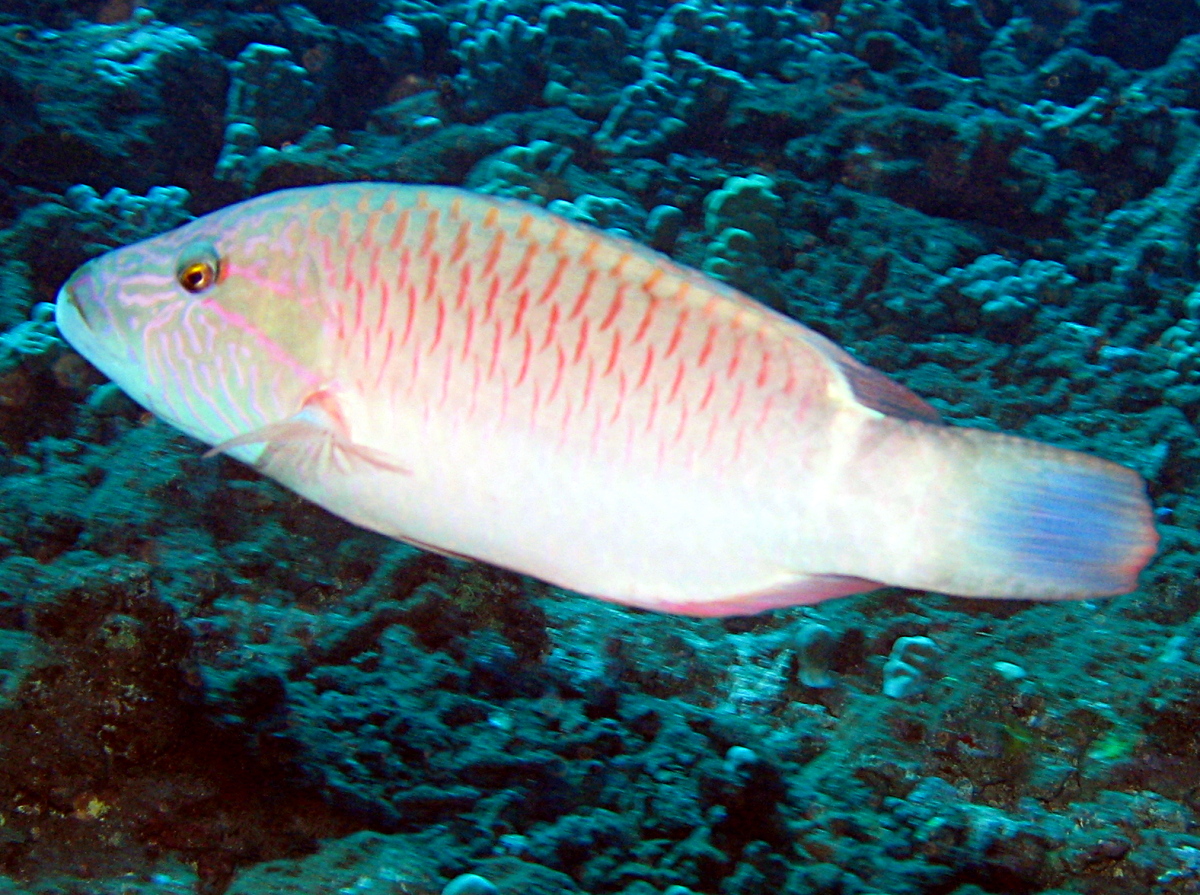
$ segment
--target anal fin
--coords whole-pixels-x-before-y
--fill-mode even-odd
[[[887,586],[880,582],[855,577],[829,574],[815,574],[804,576],[776,587],[713,601],[675,602],[657,604],[653,607],[660,611],[697,617],[748,616],[775,609],[814,604],[829,599],[878,589]]]

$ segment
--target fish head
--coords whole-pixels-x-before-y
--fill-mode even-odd
[[[149,411],[198,439],[214,445],[295,413],[309,394],[323,385],[320,337],[325,325],[302,237],[288,243],[288,220],[271,219],[269,209],[232,206],[172,231],[100,256],[84,264],[61,286],[55,306],[59,332],[77,351]]]

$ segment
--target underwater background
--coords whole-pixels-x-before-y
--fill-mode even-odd
[[[0,38],[0,894],[17,893],[436,893],[452,895],[999,895],[1200,893],[1200,588],[1196,581],[1200,512],[1200,5],[1190,0],[808,0],[804,2],[433,0],[1,0]],[[450,184],[535,202],[565,216],[630,235],[799,319],[924,396],[951,422],[1026,435],[1124,463],[1148,477],[1164,540],[1138,591],[1117,599],[1051,604],[956,599],[896,589],[753,617],[701,621],[619,608],[486,567],[444,559],[357,529],[146,415],[59,339],[48,302],[82,261],[250,196],[289,186],[363,180]]]

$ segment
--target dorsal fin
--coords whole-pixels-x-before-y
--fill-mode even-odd
[[[846,360],[835,358],[837,364],[858,401],[866,406],[893,417],[940,425],[943,421],[936,410],[912,391],[884,374],[855,360],[847,355]]]
[[[912,391],[884,374],[860,362],[832,341],[792,318],[768,307],[733,287],[706,277],[636,243],[629,243],[630,250],[648,259],[659,268],[699,286],[702,291],[712,292],[759,315],[770,316],[787,329],[789,338],[798,337],[829,358],[841,373],[856,400],[863,405],[886,415],[903,419],[941,425],[943,421],[936,410]]]
[[[862,363],[827,338],[807,328],[802,328],[801,337],[831,360],[843,376],[855,399],[865,406],[892,417],[938,425],[944,424],[941,417],[933,407],[909,389],[882,373]]]

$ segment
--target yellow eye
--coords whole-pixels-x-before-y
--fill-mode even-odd
[[[214,248],[207,243],[188,247],[179,260],[176,277],[181,287],[189,293],[196,294],[207,290],[217,282],[220,273],[219,258]]]
[[[180,271],[178,277],[181,286],[190,293],[198,293],[210,287],[215,280],[216,272],[212,266],[204,262],[193,262]]]

